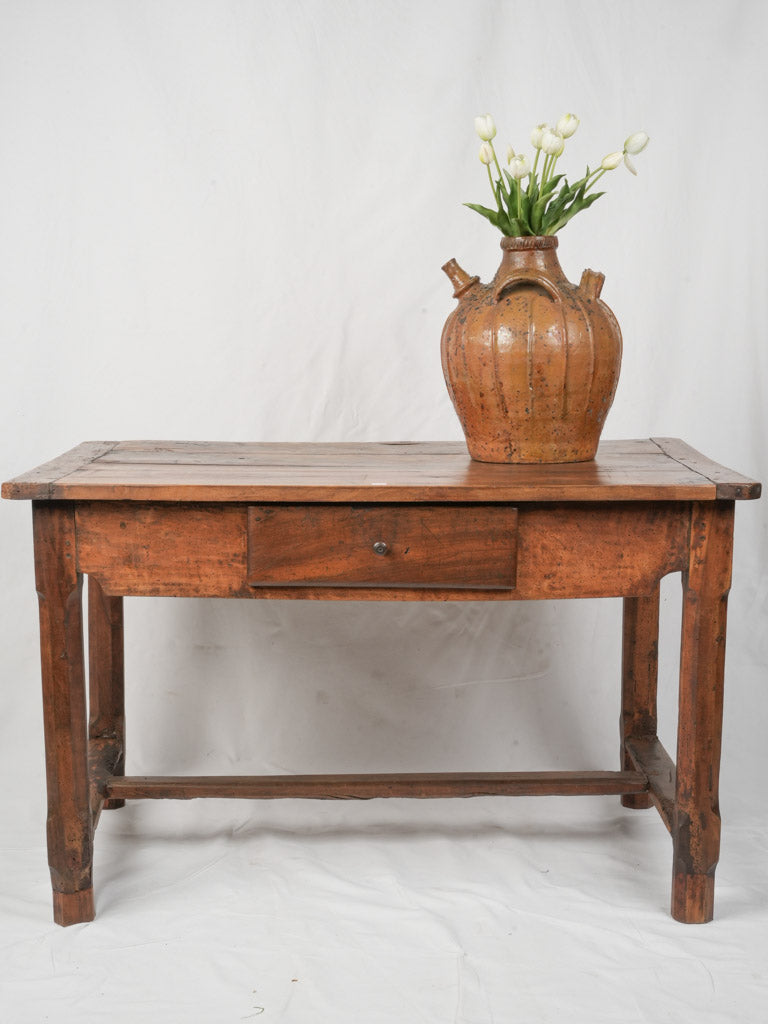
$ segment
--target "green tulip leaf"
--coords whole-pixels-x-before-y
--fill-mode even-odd
[[[509,218],[504,212],[490,209],[478,204],[468,203],[462,204],[478,213],[487,219],[505,235],[509,235],[511,233],[509,229]]]

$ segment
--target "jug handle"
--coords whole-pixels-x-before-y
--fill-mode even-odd
[[[562,297],[560,292],[554,284],[542,275],[523,273],[512,273],[502,280],[495,289],[494,299],[498,302],[503,292],[513,286],[523,283],[532,283],[538,285],[542,288],[554,299],[562,304]]]

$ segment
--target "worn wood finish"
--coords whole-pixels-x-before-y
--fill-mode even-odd
[[[515,587],[517,548],[517,509],[507,505],[453,505],[415,504],[350,506],[328,505],[271,505],[249,506],[247,582],[249,586],[277,585],[290,586],[351,586],[510,589]]]
[[[116,752],[112,758],[110,775],[123,774],[125,762],[124,656],[123,647],[123,597],[106,595],[94,576],[88,580],[89,638],[89,740],[109,741]],[[104,803],[104,809],[115,809],[123,806],[123,802],[109,800]]]
[[[660,578],[683,567],[687,545],[685,517],[681,520],[679,505],[661,502],[648,504],[616,503],[608,504],[591,503],[550,504],[519,508],[517,594],[522,599],[539,599],[646,595],[653,593]]]
[[[668,831],[673,833],[676,784],[676,771],[675,764],[657,736],[645,736],[627,740],[626,749],[631,767],[643,774],[648,780],[649,794],[661,817]]]
[[[63,925],[92,919],[94,915],[92,880],[92,825],[89,794],[81,591],[82,579],[76,568],[76,539],[73,506],[67,503],[34,503],[33,523],[36,585],[39,599],[40,634],[48,810],[47,824],[48,858],[54,897],[54,920]]]
[[[681,443],[674,458],[652,441],[603,441],[594,461],[568,465],[521,466],[485,464],[471,460],[463,444],[435,443],[409,444],[240,444],[180,442],[94,442],[93,454],[84,462],[82,449],[74,449],[72,466],[65,472],[45,467],[3,485],[2,495],[8,498],[220,502],[320,501],[325,502],[394,501],[482,502],[712,500],[728,481],[721,476],[715,484],[705,473],[681,464],[682,450],[698,455]],[[744,496],[758,497],[760,486],[751,481]],[[733,474],[740,488],[746,478]]]
[[[55,923],[65,927],[94,920],[95,914],[93,892],[93,888],[89,888],[71,893],[60,892],[53,889],[53,917]]]
[[[686,565],[688,518],[676,503],[585,503],[522,505],[517,510],[517,568],[514,574],[511,561],[512,511],[502,506],[478,506],[477,514],[488,529],[468,533],[464,508],[454,509],[460,521],[453,531],[453,548],[443,554],[445,578],[453,579],[453,587],[434,583],[431,587],[394,585],[385,558],[375,560],[382,563],[380,585],[344,587],[328,565],[328,587],[255,585],[247,566],[248,506],[232,504],[183,505],[117,502],[79,502],[77,508],[78,566],[109,593],[136,596],[240,597],[377,600],[503,600],[644,595],[654,592],[659,578]],[[292,526],[291,545],[299,543],[294,531],[311,506],[274,506],[278,519],[287,513]],[[488,584],[498,586],[509,580],[510,589],[487,590],[471,585],[478,582],[476,563],[486,567]],[[277,563],[294,558],[267,530]],[[327,544],[350,538],[349,532],[339,539],[333,530]],[[509,529],[506,541],[498,523],[507,520]],[[438,516],[444,524],[451,507]],[[435,523],[436,536],[446,535]]]
[[[761,496],[761,484],[737,473],[709,459],[677,438],[654,438],[653,441],[664,454],[713,482],[716,490],[716,498],[726,500],[755,499]]]
[[[672,915],[678,920],[690,923],[703,923],[713,918],[714,879],[719,853],[721,826],[718,793],[722,722],[727,598],[730,589],[734,508],[733,502],[693,503],[691,518],[691,542],[688,566],[683,575],[683,605],[678,726],[676,794],[673,833],[673,874]]]
[[[79,445],[53,460],[49,461],[22,475],[2,484],[2,497],[11,499],[46,500],[62,497],[56,493],[56,482],[79,470],[89,466],[102,457],[108,454],[118,443],[113,441],[89,441]]]
[[[210,456],[221,456],[231,459],[233,455],[238,456],[255,452],[272,451],[279,461],[286,450],[304,452],[302,464],[306,465],[318,455],[322,460],[329,454],[335,455],[345,462],[359,459],[367,465],[372,457],[378,459],[382,454],[388,455],[393,448],[404,448],[430,457],[436,453],[452,453],[463,447],[457,442],[408,441],[404,442],[266,442],[160,440],[122,440],[116,444],[114,459],[121,461],[132,452],[141,462],[145,461],[147,452],[154,452],[164,459],[168,453],[194,454],[202,462],[208,462]],[[647,453],[659,448],[654,441],[643,438],[614,440],[608,442],[612,450],[626,456]]]
[[[88,758],[90,785],[90,803],[93,829],[96,829],[102,809],[120,807],[124,806],[124,799],[111,799],[106,796],[106,779],[121,777],[124,773],[123,747],[116,738],[97,738],[88,741]]]
[[[222,798],[277,799],[283,798],[330,799],[416,798],[423,799],[485,796],[576,795],[611,795],[642,792],[649,786],[644,775],[636,771],[616,772],[607,771],[557,772],[392,774],[228,777],[138,777],[107,778],[105,792],[123,799],[167,799]]]
[[[760,485],[709,461],[679,441],[605,442],[595,463],[564,466],[483,466],[456,445],[281,445],[169,442],[94,442],[2,486],[6,497],[33,498],[36,579],[39,598],[48,802],[48,844],[56,922],[69,924],[93,918],[92,837],[101,810],[127,799],[210,796],[351,798],[618,793],[631,808],[654,804],[673,838],[672,914],[683,922],[710,920],[720,832],[718,792],[727,596],[730,584],[734,499],[758,497]],[[621,741],[621,772],[500,773],[226,778],[124,777],[123,595],[380,600],[502,600],[615,596],[624,598]],[[673,571],[683,571],[683,601],[677,766],[656,735],[656,655],[660,578]],[[360,534],[339,527],[361,510],[392,531],[396,545],[413,536],[426,548],[401,576],[366,570],[349,585]],[[81,593],[83,572],[89,575],[90,723],[86,719]],[[327,562],[312,552],[320,534],[339,547]],[[300,524],[329,515],[309,545]],[[278,528],[263,533],[265,519]]]
[[[657,693],[659,606],[659,590],[658,585],[651,596],[625,598],[623,608],[622,691],[622,702],[620,727],[622,767],[626,771],[633,767],[626,746],[628,741],[640,737],[655,736],[657,731]],[[634,809],[648,809],[651,805],[651,795],[622,795],[622,806]]]
[[[225,504],[183,505],[118,502],[79,502],[76,514],[78,534],[78,567],[92,579],[97,579],[103,591],[111,595],[142,596],[226,597],[249,596],[246,578],[247,506]]]

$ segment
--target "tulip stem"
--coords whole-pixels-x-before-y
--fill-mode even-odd
[[[544,163],[542,171],[541,185],[543,189],[543,187],[548,179],[548,170],[551,157],[547,154],[544,159]]]
[[[490,169],[490,165],[486,164],[489,180],[494,197],[496,201],[499,212],[502,212],[502,208],[500,202]]]
[[[606,168],[601,168],[590,175],[591,180],[590,182],[589,178],[585,188],[585,193],[591,189],[596,183],[602,175],[606,173]]]
[[[506,195],[508,194],[504,182],[504,178],[493,143],[489,143],[498,173],[502,192]]]

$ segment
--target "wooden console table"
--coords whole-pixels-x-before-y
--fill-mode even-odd
[[[92,858],[94,831],[101,811],[135,798],[241,797],[365,798],[543,794],[618,794],[628,808],[656,807],[673,840],[672,915],[685,923],[711,920],[720,831],[718,796],[727,595],[730,588],[734,501],[759,496],[761,485],[715,464],[676,439],[605,441],[592,463],[548,466],[511,466],[474,463],[460,444],[286,444],[138,442],[90,442],[2,486],[3,497],[33,501],[36,588],[39,596],[48,805],[48,844],[55,921],[67,925],[93,919]],[[488,600],[619,597],[624,601],[620,771],[177,778],[125,776],[122,599],[124,595],[389,600]],[[656,737],[656,681],[660,578],[681,571],[683,596],[678,735],[676,765]],[[86,696],[81,600],[82,574],[88,574],[89,701]]]

